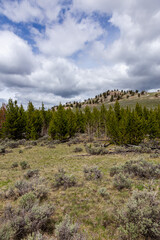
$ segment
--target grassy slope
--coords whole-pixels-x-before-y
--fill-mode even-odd
[[[110,239],[118,239],[117,230],[116,232],[117,227],[115,226],[113,209],[117,206],[119,210],[131,194],[131,190],[124,190],[120,192],[113,187],[113,180],[109,175],[109,171],[112,166],[116,164],[120,164],[132,159],[136,159],[140,156],[131,153],[126,155],[91,156],[87,156],[83,145],[79,144],[78,147],[83,147],[83,152],[79,153],[74,153],[73,151],[76,145],[69,146],[66,144],[58,144],[55,149],[52,149],[45,147],[36,146],[31,149],[25,150],[20,154],[18,149],[14,149],[13,152],[5,155],[4,156],[0,155],[0,168],[1,172],[0,177],[0,190],[6,189],[14,184],[18,179],[23,177],[23,174],[28,170],[21,170],[19,166],[17,169],[12,169],[11,166],[13,162],[27,161],[30,165],[32,169],[39,169],[41,176],[45,177],[48,181],[49,195],[49,201],[55,205],[56,211],[54,217],[55,222],[61,221],[65,214],[69,214],[74,220],[80,223],[82,231],[86,233],[89,239],[99,240]],[[65,191],[62,187],[58,190],[53,190],[52,185],[54,179],[54,175],[59,167],[63,167],[67,173],[72,174],[78,179],[78,186],[70,188]],[[86,164],[88,166],[93,166],[97,165],[103,173],[103,180],[100,182],[84,180],[83,172],[83,168]],[[105,186],[110,194],[110,200],[105,200],[98,194],[98,189]],[[134,179],[132,190],[142,185],[147,184],[147,181],[143,182]],[[0,213],[6,203],[6,202],[0,200]],[[151,160],[150,155],[144,154],[145,159]],[[160,158],[153,161],[156,162],[160,161]]]
[[[134,108],[137,102],[143,107],[145,106],[150,109],[153,108],[158,107],[159,104],[160,106],[160,92],[158,96],[159,97],[155,97],[155,94],[157,93],[148,93],[144,95],[141,95],[139,98],[137,93],[135,96],[130,96],[127,100],[126,95],[122,97],[124,98],[120,100],[119,99],[120,106],[121,106],[125,108],[127,107]],[[115,101],[111,102],[110,101],[110,95],[107,100],[106,98],[104,102],[103,102],[106,107],[109,108],[109,106],[113,106],[115,103]],[[95,106],[99,108],[103,104],[99,103],[97,104],[91,104],[87,105],[92,107]]]

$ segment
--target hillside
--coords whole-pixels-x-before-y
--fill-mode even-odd
[[[67,103],[63,106],[68,107],[79,107],[83,108],[88,105],[88,107],[89,105],[92,109],[94,106],[100,108],[100,107],[103,103],[107,109],[115,104],[115,101],[118,100],[121,107],[127,108],[125,107],[130,107],[131,109],[135,107],[136,103],[138,103],[143,107],[145,106],[150,109],[153,108],[157,107],[160,103],[160,92],[148,92],[142,91],[141,93],[131,90],[126,92],[124,91],[112,90],[114,91],[109,91],[102,93],[98,95],[93,98],[89,98],[83,102],[82,103],[78,102],[71,103]]]

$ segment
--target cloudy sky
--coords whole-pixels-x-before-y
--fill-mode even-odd
[[[7,102],[9,98],[17,99],[19,103],[27,104],[28,101],[32,101],[36,107],[41,106],[42,100],[47,107],[68,101],[81,100],[94,96],[99,93],[111,89],[136,89],[143,90],[156,89],[160,88],[160,0],[68,0],[0,0],[0,102]]]

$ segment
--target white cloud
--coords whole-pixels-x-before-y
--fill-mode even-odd
[[[86,43],[91,42],[93,41],[103,33],[103,31],[99,25],[89,19],[85,19],[83,20],[79,23],[77,23],[75,19],[69,16],[65,19],[65,20],[63,24],[59,25],[59,24],[47,28],[43,36],[39,37],[39,35],[36,39],[37,45],[42,53],[48,56],[69,56],[76,52],[76,51],[81,50],[84,48]]]
[[[35,66],[35,61],[34,56],[31,49],[27,43],[12,32],[8,31],[0,31],[0,72],[6,74],[15,74],[20,75],[27,74],[31,73]]]
[[[27,22],[36,21],[41,23],[42,22],[48,22],[56,20],[58,15],[61,8],[58,3],[60,1],[56,0],[52,1],[53,0],[36,0],[34,1],[30,0],[14,1],[10,0],[8,1],[4,1],[2,5],[2,2],[0,8],[0,13],[4,14],[6,16],[10,19],[15,22]]]
[[[0,12],[4,14],[10,19],[15,22],[39,22],[45,24],[45,30],[41,33],[32,26],[30,29],[40,53],[38,54],[33,53],[31,48],[28,43],[12,32],[13,30],[8,25],[4,26],[0,32],[0,92],[2,97],[7,98],[7,91],[21,102],[25,102],[29,100],[34,101],[37,105],[43,101],[49,106],[67,101],[87,98],[106,90],[115,88],[156,89],[160,87],[160,34],[159,30],[160,14],[160,0],[99,0],[73,0],[73,4],[61,23],[56,20],[62,7],[58,0],[37,0],[33,1],[29,0],[23,0],[21,1],[5,1],[0,6]],[[118,39],[114,39],[108,44],[108,39],[112,33],[112,27],[108,32],[101,27],[91,16],[94,11],[98,11],[99,14],[106,13],[111,15],[110,20],[110,24],[118,28],[120,33]],[[83,10],[88,15],[84,18],[80,19],[78,13]],[[76,58],[71,58],[72,54],[77,54]],[[102,39],[99,37],[103,35]]]

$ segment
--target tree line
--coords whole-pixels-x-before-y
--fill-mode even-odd
[[[138,144],[147,138],[150,139],[160,138],[160,107],[150,110],[145,107],[143,108],[137,103],[134,109],[120,107],[119,102],[116,100],[114,107],[111,107],[107,110],[103,104],[99,109],[95,107],[91,110],[88,105],[84,109],[76,108],[74,111],[70,108],[65,108],[60,104],[56,110],[54,108],[46,110],[43,103],[40,109],[36,109],[31,101],[28,104],[27,110],[24,110],[23,105],[18,106],[17,102],[9,98],[8,104],[1,107],[0,112],[0,138],[20,139],[24,138],[29,139],[37,139],[47,134],[49,134],[52,139],[66,140],[72,137],[77,133],[87,133],[89,137],[108,137],[110,141],[116,144]]]

